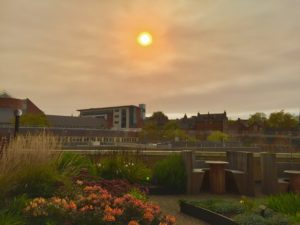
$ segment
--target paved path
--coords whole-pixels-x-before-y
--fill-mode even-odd
[[[176,225],[210,225],[200,220],[189,216],[180,212],[178,201],[178,200],[183,199],[187,199],[194,200],[203,198],[203,195],[192,196],[182,195],[174,195],[172,196],[150,196],[150,200],[155,203],[159,204],[163,213],[168,214],[174,215],[176,218]]]

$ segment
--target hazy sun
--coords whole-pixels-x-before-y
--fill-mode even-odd
[[[137,39],[136,39],[138,44],[142,46],[146,47],[152,44],[153,40],[152,35],[148,32],[142,32],[138,34]]]

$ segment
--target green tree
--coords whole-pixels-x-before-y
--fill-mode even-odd
[[[297,119],[291,114],[289,113],[285,113],[284,110],[280,110],[282,111],[271,113],[268,119],[268,125],[270,128],[281,129],[292,129],[297,127],[298,123]]]
[[[189,139],[189,136],[181,129],[176,121],[170,121],[166,123],[163,128],[163,138],[166,140],[170,140],[174,141],[176,139],[174,138],[179,138],[181,140],[185,140]]]
[[[251,115],[250,116],[250,117],[248,121],[248,124],[251,125],[256,124],[260,125],[264,125],[267,121],[267,117],[265,113],[259,112],[256,113]]]
[[[29,114],[25,114],[20,117],[20,125],[23,126],[30,126],[43,127],[47,127],[49,126],[49,122],[45,114],[41,114],[27,113]]]
[[[230,136],[227,134],[223,132],[219,131],[213,131],[207,138],[208,141],[213,142],[221,142],[225,141],[225,142],[230,140]]]
[[[162,112],[160,111],[156,111],[158,112],[154,112],[152,116],[148,118],[148,121],[150,121],[156,124],[157,126],[162,127],[169,121],[168,117]]]
[[[146,121],[148,122],[145,122],[143,127],[142,130],[139,135],[140,139],[147,141],[157,141],[161,139],[162,135],[162,131],[155,122],[151,121]]]

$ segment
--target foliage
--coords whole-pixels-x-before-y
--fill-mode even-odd
[[[181,140],[186,140],[190,141],[194,140],[181,129],[176,121],[170,121],[166,123],[163,128],[163,132],[162,136],[164,140],[174,141],[176,139],[174,138],[179,138]]]
[[[133,188],[127,193],[133,196],[135,198],[144,202],[147,201],[147,196],[144,191],[139,190],[141,189],[135,188]]]
[[[55,224],[68,224],[72,225],[76,224],[87,225],[113,224],[118,225],[125,224],[156,225],[163,223],[170,225],[175,223],[175,218],[171,216],[162,216],[159,207],[149,202],[144,202],[135,198],[131,195],[127,194],[120,197],[112,197],[107,191],[98,186],[86,186],[80,195],[73,199],[69,199],[54,197],[49,199],[39,198],[34,199],[29,203],[25,209],[25,214],[32,225],[46,225],[46,223],[50,221]]]
[[[286,214],[292,215],[296,215],[300,210],[300,196],[292,193],[286,193],[284,194],[277,195],[275,196],[271,196],[267,198],[267,203],[268,207],[269,207],[275,211]]]
[[[144,165],[141,161],[135,160],[129,157],[130,158],[120,155],[116,155],[109,158],[107,158],[98,163],[98,174],[102,177],[106,179],[125,179],[132,183],[148,183],[151,177],[151,170]]]
[[[72,177],[75,176],[79,175],[79,173],[83,170],[87,169],[91,174],[95,173],[94,168],[94,166],[90,159],[89,159],[85,156],[76,153],[68,152],[63,152],[60,156],[56,161],[56,165],[59,172]]]
[[[239,214],[244,212],[246,208],[241,204],[238,202],[234,200],[224,199],[205,199],[207,200],[203,200],[195,202],[194,201],[194,205],[204,207],[212,211],[222,214]]]
[[[0,160],[0,176],[3,175],[8,176],[18,170],[23,170],[28,167],[32,167],[36,165],[42,165],[46,164],[55,160],[59,157],[60,151],[59,153],[60,146],[58,142],[56,137],[49,135],[45,133],[41,133],[34,136],[30,135],[22,136],[18,136],[17,138],[10,142],[8,148],[4,152]]]
[[[91,179],[86,180],[86,178],[81,176],[78,176],[76,181],[74,182],[83,186],[99,186],[107,190],[113,196],[121,196],[128,193],[131,193],[131,191],[137,192],[142,194],[145,195],[148,193],[148,189],[145,187],[138,184],[132,184],[127,181],[128,180],[116,179],[110,180],[104,179],[100,179],[92,181],[87,181]]]
[[[56,140],[56,138],[43,133],[36,136],[20,136],[11,142],[0,159],[0,198],[8,197],[5,195],[14,194],[31,193],[37,191],[42,192],[47,190],[47,193],[51,192],[50,189],[55,188],[51,185],[57,182],[59,179],[56,171],[52,164],[54,160],[56,160],[59,155],[51,150],[58,150],[59,146]],[[42,183],[35,183],[40,182]]]
[[[9,212],[5,212],[1,211],[0,214],[0,224],[3,225],[23,225],[24,223],[24,222],[21,216],[17,215],[14,214]]]
[[[28,126],[45,127],[49,127],[49,122],[45,114],[39,113],[26,113],[28,114],[23,114],[20,118],[20,125],[23,126]]]
[[[162,130],[152,121],[146,121],[143,126],[142,130],[139,134],[139,138],[142,140],[153,141],[159,141],[161,139],[162,135]]]
[[[219,131],[213,131],[207,138],[208,141],[213,142],[218,142],[229,141],[230,138],[229,135],[223,132]]]
[[[28,199],[26,195],[23,195],[21,196],[13,198],[11,201],[6,201],[5,203],[5,207],[1,206],[4,208],[0,211],[0,224],[3,225],[23,225],[24,223],[22,216],[22,211],[26,205],[28,201]]]
[[[186,175],[185,166],[183,161],[180,155],[170,155],[165,159],[160,161],[155,164],[153,172],[153,181],[159,185],[161,185],[168,189],[170,192],[174,192],[182,193],[185,191],[186,185]]]
[[[63,185],[64,178],[50,165],[46,165],[42,166],[36,166],[32,168],[28,168],[16,174],[16,176],[12,183],[11,189],[9,191],[9,196],[16,196],[26,194],[30,197],[35,197],[40,196],[49,197],[53,195],[56,190],[59,186]]]
[[[267,123],[267,118],[266,114],[261,112],[257,112],[257,113],[250,115],[250,117],[248,121],[248,124],[251,125],[257,124],[260,125],[265,125],[266,121]]]
[[[181,140],[194,141],[196,140],[181,129],[176,121],[169,121],[164,123],[164,125],[159,126],[154,122],[150,120],[144,124],[143,130],[140,133],[140,137],[142,140],[153,141],[173,141],[177,138]]]
[[[205,208],[210,210],[230,217],[240,225],[284,225],[299,224],[300,217],[296,216],[290,216],[285,213],[280,213],[273,210],[264,204],[268,202],[269,198],[257,199],[251,199],[243,197],[239,202],[235,199],[211,198],[198,201],[188,201],[180,200],[199,207]],[[276,205],[278,202],[272,202]]]
[[[154,112],[151,117],[147,118],[149,119],[147,120],[152,122],[159,127],[163,127],[169,120],[167,116],[162,112],[160,111],[156,111],[158,112]]]
[[[284,110],[279,111],[281,112],[275,112],[271,113],[268,119],[268,125],[270,128],[279,129],[289,129],[296,128],[298,124],[298,122],[296,118],[291,114],[289,113],[285,113]]]
[[[240,214],[235,217],[234,218],[234,219],[238,224],[243,225],[266,225],[268,224],[266,219],[259,215],[254,213],[243,213],[245,214]]]

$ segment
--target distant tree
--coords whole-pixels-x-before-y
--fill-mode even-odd
[[[248,124],[251,125],[257,124],[260,125],[265,125],[266,121],[267,123],[267,118],[266,114],[261,112],[257,112],[257,113],[250,115],[250,117],[248,121]]]
[[[275,112],[271,113],[269,117],[267,122],[269,127],[271,128],[280,129],[292,129],[297,127],[298,123],[297,119],[291,114],[289,113],[285,113],[284,110],[279,111],[281,112]]]
[[[158,112],[154,112],[152,116],[147,119],[150,121],[151,121],[157,125],[157,126],[162,127],[170,120],[168,118],[163,112],[159,111]]]
[[[49,122],[45,114],[38,114],[29,113],[22,115],[20,118],[20,125],[23,126],[30,126],[43,127],[47,127],[49,126]]]
[[[162,131],[157,125],[157,124],[152,121],[146,121],[143,126],[142,130],[139,134],[140,139],[147,141],[157,141],[161,139],[162,137]]]
[[[163,138],[166,140],[174,141],[176,137],[177,138],[180,140],[188,140],[189,138],[189,137],[179,126],[177,122],[178,121],[170,121],[166,123],[163,128]]]
[[[225,141],[223,142],[229,141],[230,137],[229,135],[223,132],[219,131],[214,131],[207,137],[207,141],[214,142],[221,142]]]
[[[180,140],[190,141],[194,141],[194,139],[181,129],[178,124],[177,121],[169,121],[165,123],[163,127],[159,126],[156,122],[152,120],[148,120],[144,125],[141,132],[140,131],[140,136],[141,140],[150,141],[173,141],[178,138]]]

